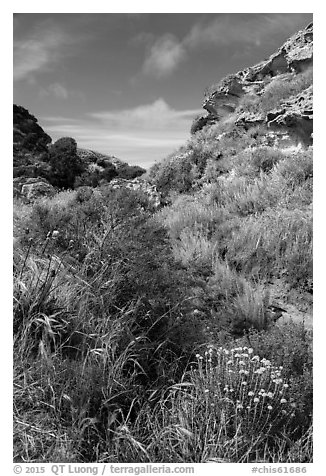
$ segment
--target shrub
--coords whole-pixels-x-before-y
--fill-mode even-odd
[[[49,162],[52,168],[49,180],[51,184],[60,188],[73,188],[76,176],[80,175],[83,172],[84,168],[81,160],[77,154],[77,144],[75,140],[67,136],[56,141],[49,149]]]
[[[132,448],[124,445],[125,453],[120,455],[123,461],[133,460],[174,462],[179,461],[196,463],[209,462],[250,462],[269,459],[275,451],[275,443],[278,438],[290,437],[293,431],[294,411],[292,405],[296,403],[292,398],[282,374],[282,370],[266,359],[253,354],[252,349],[245,347],[237,347],[230,350],[223,348],[216,348],[212,346],[206,350],[205,355],[197,354],[192,369],[185,373],[181,381],[170,387],[151,412],[141,412],[133,428],[119,434],[121,440],[134,442]],[[140,429],[151,428],[151,438],[146,437]],[[143,446],[137,450],[136,441]]]
[[[283,368],[283,373],[289,384],[289,391],[296,403],[296,423],[297,427],[296,431],[301,437],[309,427],[311,423],[313,402],[313,386],[312,371],[313,363],[312,332],[306,329],[303,323],[297,324],[292,321],[281,326],[276,326],[268,331],[259,332],[253,331],[250,332],[250,344],[253,348],[255,353],[259,353],[263,352],[268,359],[273,359],[276,365],[281,365]]]

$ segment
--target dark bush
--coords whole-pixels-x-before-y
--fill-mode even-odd
[[[73,188],[76,176],[80,175],[84,170],[83,164],[77,153],[77,143],[73,138],[63,137],[55,142],[50,148],[49,153],[49,162],[52,168],[51,175],[49,180],[51,184],[60,188]]]

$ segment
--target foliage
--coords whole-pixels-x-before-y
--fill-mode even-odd
[[[51,184],[60,188],[73,188],[76,176],[80,175],[83,171],[83,165],[81,160],[77,154],[77,144],[74,139],[67,137],[63,137],[55,142],[49,149],[49,162],[51,166],[51,175],[49,178]]]

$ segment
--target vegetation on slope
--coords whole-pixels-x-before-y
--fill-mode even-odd
[[[100,181],[105,158],[98,157],[91,174],[79,173],[74,142],[68,148],[76,167],[61,163],[57,166],[57,148],[52,149],[52,167],[57,167],[58,187],[71,188],[72,177],[95,188],[81,187],[27,204],[16,198],[14,209],[14,460],[30,462],[272,462],[304,463],[312,461],[312,332],[302,323],[277,324],[272,292],[276,283],[286,292],[297,292],[309,303],[312,288],[312,147],[286,147],[276,142],[266,124],[244,125],[236,122],[243,109],[263,115],[289,97],[308,87],[312,80],[311,69],[301,73],[273,78],[260,95],[248,94],[243,97],[236,111],[223,121],[193,127],[193,134],[187,144],[150,170],[149,177],[163,195],[167,205],[156,213],[145,193],[124,189],[112,190]]]

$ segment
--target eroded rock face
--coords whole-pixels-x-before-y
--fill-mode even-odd
[[[301,142],[305,145],[312,145],[313,119],[313,87],[311,86],[299,94],[282,103],[280,108],[272,111],[267,114],[267,123],[269,127],[276,129],[286,129],[296,142]]]
[[[247,94],[262,95],[267,84],[274,79],[299,74],[312,67],[313,57],[313,25],[309,24],[304,30],[298,32],[289,39],[269,58],[252,67],[243,70],[224,79],[208,94],[203,103],[203,108],[209,113],[200,119],[203,126],[226,119],[236,111],[242,97]],[[284,102],[284,109],[277,111],[272,111],[270,116],[266,119],[266,114],[244,110],[240,112],[236,120],[236,125],[240,125],[246,128],[264,123],[268,124],[273,128],[279,128],[290,127],[292,135],[308,144],[311,144],[312,120],[312,87],[305,92]]]

